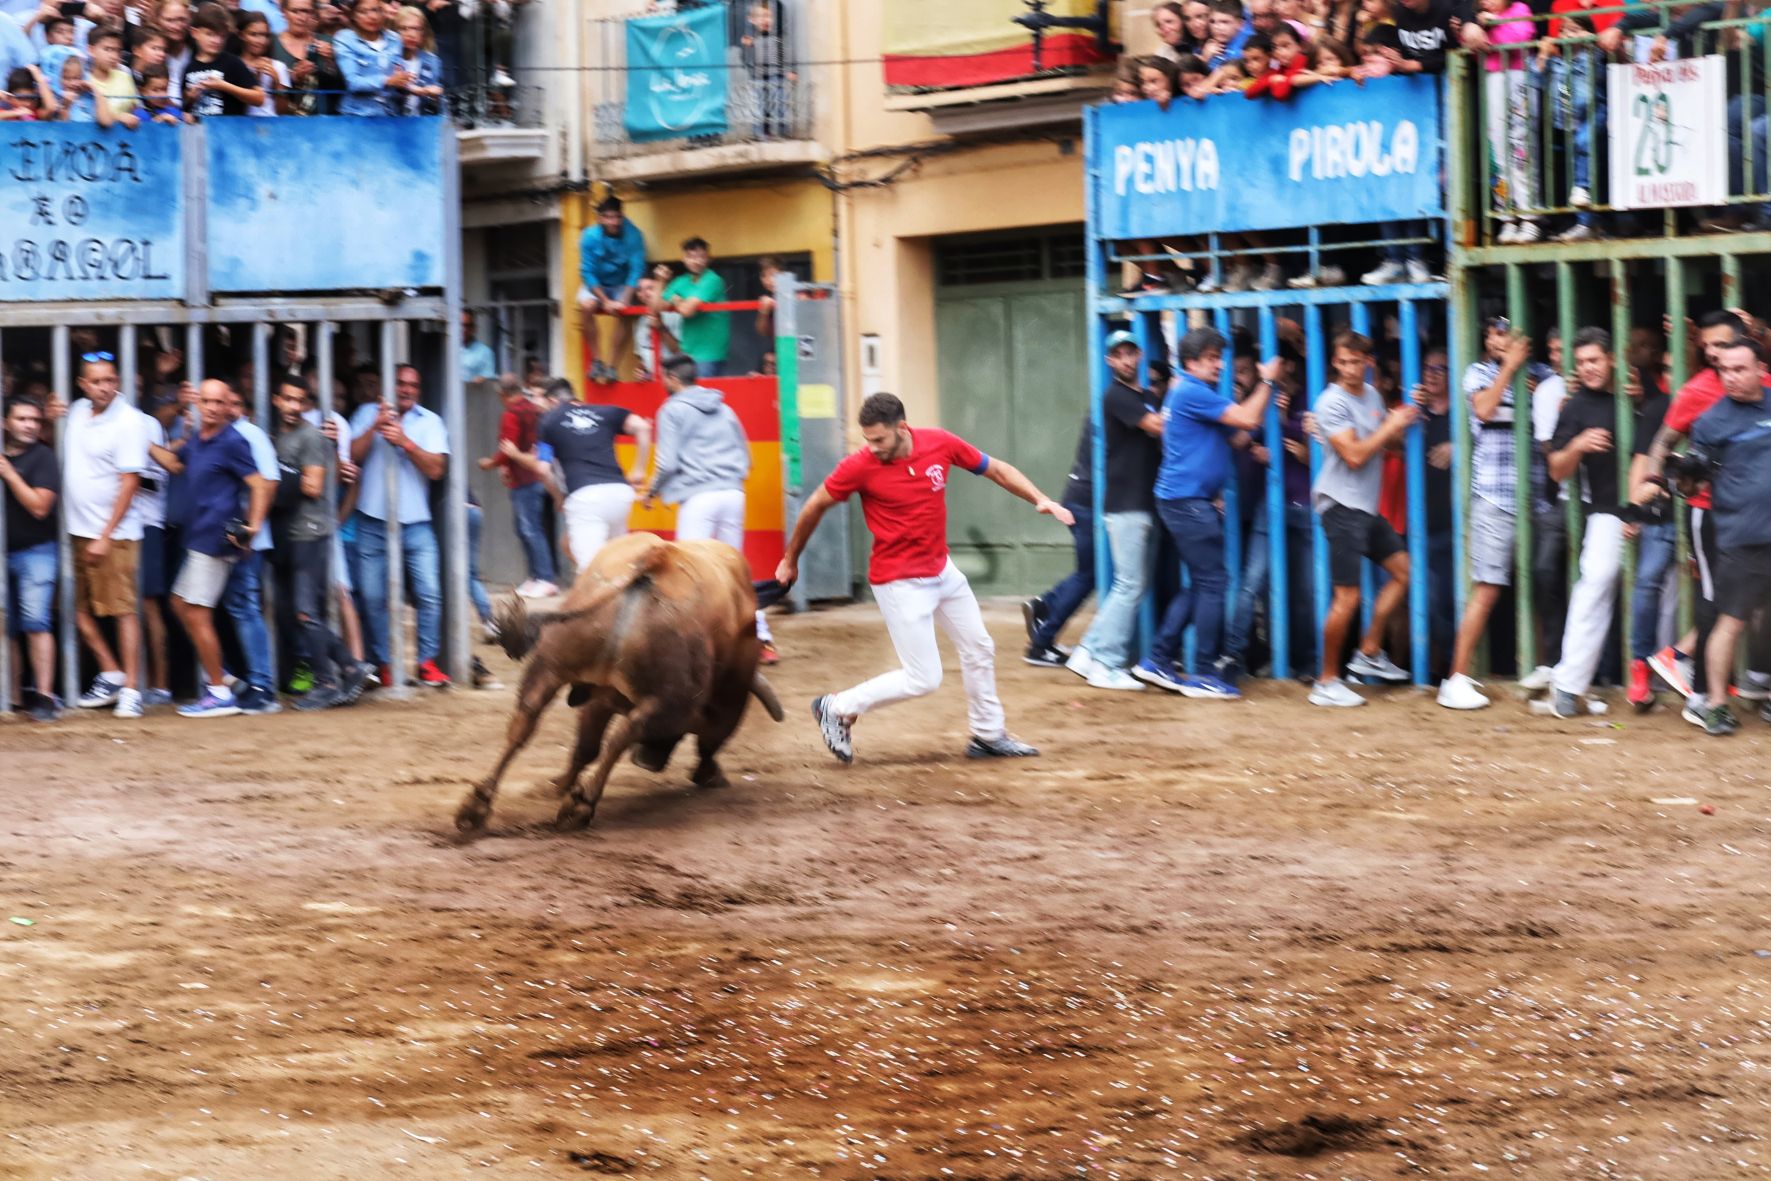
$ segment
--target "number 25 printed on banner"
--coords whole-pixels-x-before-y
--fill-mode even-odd
[[[1621,209],[1716,205],[1727,199],[1727,167],[1725,101],[1726,72],[1724,59],[1716,55],[1649,65],[1626,64],[1609,66],[1610,131],[1612,206]]]

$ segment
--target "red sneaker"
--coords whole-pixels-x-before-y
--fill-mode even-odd
[[[373,679],[376,687],[392,687],[393,681],[391,666],[387,664],[376,665],[376,671]]]
[[[772,666],[778,664],[780,660],[779,652],[772,641],[764,641],[761,645],[759,663],[766,666]]]
[[[1645,712],[1653,706],[1655,700],[1648,663],[1645,659],[1632,660],[1630,667],[1627,699],[1635,708],[1637,712]]]
[[[428,660],[419,664],[417,668],[417,679],[420,684],[432,687],[440,688],[449,687],[451,683],[450,679],[436,664],[433,660]]]

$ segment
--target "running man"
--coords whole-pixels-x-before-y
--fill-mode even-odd
[[[775,577],[785,586],[796,581],[798,559],[822,517],[835,504],[858,492],[873,544],[868,577],[902,667],[844,691],[816,698],[811,705],[827,747],[843,763],[853,762],[851,727],[855,720],[871,710],[933,692],[942,682],[942,666],[933,625],[938,620],[958,650],[967,700],[971,739],[965,753],[971,758],[1030,757],[1039,752],[1009,736],[994,682],[994,647],[969,584],[950,559],[946,539],[946,490],[950,472],[959,468],[987,478],[1068,527],[1074,523],[1073,513],[1045,495],[1012,464],[989,457],[961,438],[935,428],[910,429],[902,402],[894,395],[879,392],[864,400],[858,418],[867,447],[848,455],[804,504]]]

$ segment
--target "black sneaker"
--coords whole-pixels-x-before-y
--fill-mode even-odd
[[[830,706],[830,697],[826,695],[815,698],[811,704],[812,713],[819,725],[822,737],[831,753],[843,764],[853,763],[853,753],[850,721],[839,717]]]
[[[1069,655],[1055,646],[1043,646],[1031,644],[1025,649],[1023,659],[1029,665],[1058,668],[1064,667]]]
[[[341,705],[352,705],[358,701],[376,673],[374,666],[366,662],[357,662],[341,670],[338,688]]]
[[[276,696],[268,690],[257,687],[249,687],[236,694],[235,702],[241,713],[253,715],[273,714],[281,711],[282,707]]]
[[[53,694],[34,693],[27,709],[27,716],[34,722],[48,723],[58,721],[62,714],[62,701]]]
[[[1048,617],[1043,600],[1039,598],[1032,598],[1023,601],[1021,605],[1025,629],[1031,646],[1038,631]]]
[[[965,751],[966,757],[975,759],[1036,757],[1039,753],[1036,748],[1021,742],[1006,734],[992,739],[986,739],[973,735]]]
[[[299,711],[317,711],[334,707],[342,703],[343,699],[337,686],[323,685],[315,685],[295,703],[295,708]]]
[[[1740,722],[1727,705],[1723,704],[1709,708],[1704,715],[1704,729],[1709,736],[1725,736],[1733,733],[1740,728]]]

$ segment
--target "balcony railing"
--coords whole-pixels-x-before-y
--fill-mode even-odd
[[[593,22],[593,45],[592,154],[601,159],[620,159],[697,148],[811,140],[813,136],[813,87],[792,35],[800,27],[805,5],[799,0],[785,0],[775,5],[786,25],[788,51],[782,64],[762,66],[747,64],[741,15],[746,6],[732,5],[733,19],[724,65],[726,89],[724,131],[686,137],[633,139],[628,127],[628,102],[633,78],[627,62],[627,21],[616,19]]]
[[[1452,106],[1472,113],[1465,151],[1472,152],[1462,204],[1478,245],[1654,235],[1678,228],[1669,206],[1687,207],[1686,224],[1701,231],[1771,228],[1771,150],[1764,116],[1771,93],[1771,11],[1727,20],[1723,3],[1687,5],[1655,0],[1649,4],[1581,9],[1587,28],[1566,21],[1556,35],[1492,51],[1460,54],[1453,72]],[[1663,136],[1649,128],[1629,150],[1629,158],[1614,160],[1613,127],[1630,113],[1613,110],[1608,67],[1630,63],[1683,73],[1695,58],[1726,76],[1720,108],[1662,112]],[[1631,177],[1652,175],[1680,139],[1714,131],[1718,123],[1726,124],[1721,159],[1711,159],[1701,173],[1715,192],[1697,205],[1684,182],[1639,188],[1634,200],[1616,190],[1614,165]],[[1642,25],[1605,34],[1592,28],[1628,11]],[[1667,194],[1664,206],[1644,198],[1658,190]],[[1543,34],[1554,16],[1532,17]]]

